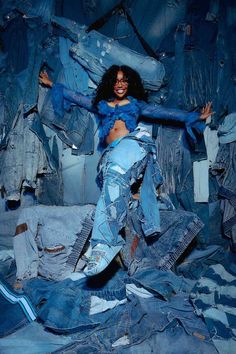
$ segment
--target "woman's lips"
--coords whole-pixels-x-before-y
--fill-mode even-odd
[[[118,89],[115,91],[119,94],[122,94],[126,91],[123,89]]]

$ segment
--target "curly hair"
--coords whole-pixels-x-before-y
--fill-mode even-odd
[[[140,75],[135,70],[128,66],[124,65],[120,66],[116,65],[112,65],[104,74],[96,90],[96,93],[93,101],[93,105],[96,106],[102,100],[109,100],[114,98],[114,84],[115,86],[118,71],[123,71],[124,75],[128,82],[128,87],[127,96],[131,96],[139,100],[147,101],[147,94],[144,88]]]

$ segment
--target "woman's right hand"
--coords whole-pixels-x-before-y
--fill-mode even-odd
[[[39,80],[40,84],[42,84],[46,86],[51,88],[53,84],[54,83],[50,80],[46,71],[42,71],[39,76]]]

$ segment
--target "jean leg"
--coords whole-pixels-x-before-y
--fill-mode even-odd
[[[128,65],[137,71],[142,73],[142,77],[145,88],[155,91],[160,88],[165,72],[163,64],[150,57],[145,56],[127,48],[127,47],[95,31],[92,31],[84,36],[84,34],[79,37],[79,44],[74,44],[70,50],[72,57],[80,63],[87,71],[92,80],[97,83],[99,82],[104,72],[113,64],[122,65]]]
[[[104,174],[102,191],[97,205],[91,241],[92,247],[99,243],[104,243],[112,246],[121,245],[125,242],[119,234],[119,232],[125,225],[127,214],[128,203],[130,195],[130,182],[131,170],[134,165],[135,164],[142,161],[146,154],[145,150],[141,147],[137,141],[129,139],[123,139],[114,149],[110,151],[109,155],[103,168]]]

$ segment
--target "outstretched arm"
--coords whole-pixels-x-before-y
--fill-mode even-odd
[[[87,96],[79,92],[68,89],[67,87],[60,83],[54,84],[53,83],[49,78],[47,73],[45,72],[41,72],[39,78],[39,82],[44,85],[48,87],[52,88],[52,101],[55,112],[61,115],[63,110],[67,110],[73,105],[78,105],[90,111],[95,113],[96,109],[93,107],[92,98],[91,96]]]
[[[182,122],[185,124],[187,132],[193,142],[196,142],[196,138],[194,133],[194,129],[195,130],[200,133],[204,132],[205,126],[205,121],[209,116],[213,114],[211,107],[213,103],[208,102],[202,110],[201,113],[193,112],[188,112],[178,109],[166,108],[160,105],[149,103],[151,104],[141,101],[140,106],[141,112],[139,113],[143,116],[154,120],[158,122],[164,121],[171,122],[169,121],[178,122]]]

